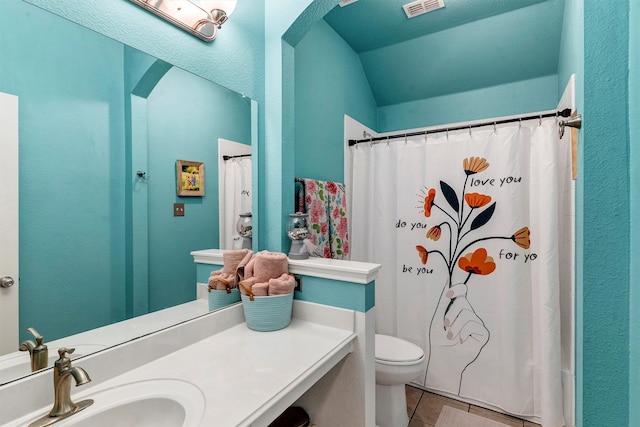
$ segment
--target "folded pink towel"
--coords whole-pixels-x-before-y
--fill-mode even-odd
[[[268,290],[269,283],[267,282],[258,282],[260,283],[256,283],[251,289],[252,294],[253,292],[253,296],[268,296],[269,294],[269,288]]]
[[[226,290],[229,294],[232,288],[236,288],[238,281],[244,277],[244,268],[253,255],[252,251],[245,249],[227,251],[223,253],[223,269],[211,272],[208,282],[208,287],[209,291],[214,290]]]
[[[293,277],[288,274],[288,260],[285,254],[281,253],[263,251],[256,254],[248,263],[245,268],[245,279],[240,282],[240,290],[243,295],[249,295],[251,300],[256,296],[280,295],[292,292],[295,286],[295,281]]]
[[[295,285],[295,281],[294,277],[290,275],[285,273],[279,278],[270,279],[268,285],[268,295],[277,295],[288,294],[294,291]]]
[[[279,277],[283,274],[288,272],[288,261],[287,256],[283,253],[262,251],[256,254],[254,265],[254,275],[260,282],[265,281],[271,278],[275,278]]]

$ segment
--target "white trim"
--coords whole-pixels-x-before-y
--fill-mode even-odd
[[[7,276],[13,278],[14,282],[13,286],[6,288],[0,288],[0,355],[15,352],[19,336],[18,330],[19,316],[19,262],[18,211],[19,207],[18,182],[19,177],[18,170],[19,164],[18,157],[19,109],[17,96],[0,92],[0,139],[2,147],[0,159],[0,223],[0,277]]]
[[[375,280],[378,276],[381,265],[379,264],[321,258],[310,258],[305,260],[297,260],[289,259],[289,271],[294,274],[312,276],[362,284],[367,284]],[[191,252],[195,263],[223,265],[223,259],[222,255],[224,251],[219,249],[209,249]]]

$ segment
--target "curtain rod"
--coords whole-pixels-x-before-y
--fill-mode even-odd
[[[234,155],[232,156],[228,155],[224,155],[222,156],[224,161],[234,158],[251,157],[251,154],[243,154],[241,155]]]
[[[372,138],[353,140],[349,140],[349,146],[353,146],[360,143],[381,141],[404,137],[432,134],[437,133],[474,128],[495,125],[521,121],[526,120],[540,119],[550,117],[569,117],[571,114],[571,109],[568,108],[557,112],[534,115],[524,116],[487,122],[472,124],[464,126],[459,126],[412,132],[408,133],[402,133]]]

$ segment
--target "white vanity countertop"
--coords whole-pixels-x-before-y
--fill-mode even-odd
[[[106,388],[110,383],[139,381],[161,377],[179,379],[196,385],[205,396],[206,408],[200,426],[265,426],[289,406],[332,367],[351,351],[351,342],[356,336],[351,332],[294,319],[291,325],[283,330],[270,332],[256,332],[248,329],[244,323],[236,326],[105,383]]]
[[[295,310],[291,324],[285,329],[269,332],[258,332],[248,329],[245,323],[238,324],[123,374],[89,387],[85,390],[73,388],[72,397],[75,402],[95,395],[96,404],[100,391],[114,387],[147,380],[174,379],[188,382],[200,389],[206,402],[204,413],[199,425],[223,427],[242,426],[266,426],[297,399],[352,350],[352,344],[356,336],[348,325],[352,320],[354,312],[339,309],[333,316],[321,306],[302,303]],[[9,425],[25,425],[51,408],[46,407]],[[313,321],[319,315],[332,317],[324,324]],[[346,319],[341,324],[337,318]]]

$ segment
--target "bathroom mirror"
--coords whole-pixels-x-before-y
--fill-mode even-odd
[[[219,247],[218,162],[223,153],[218,148],[219,138],[251,146],[251,99],[22,1],[0,2],[0,91],[19,97],[19,200],[19,309],[20,341],[27,339],[26,327],[35,327],[48,342],[120,321],[196,299],[196,269],[190,251]],[[204,196],[180,197],[176,190],[176,162],[180,160],[204,163]],[[174,216],[180,207],[182,216]]]

